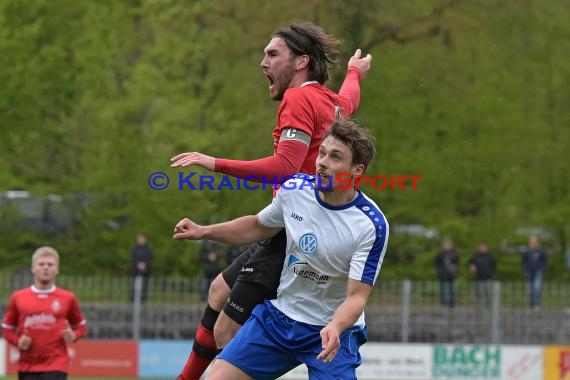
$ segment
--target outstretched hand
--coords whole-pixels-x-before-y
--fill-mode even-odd
[[[174,229],[174,233],[173,238],[177,240],[182,240],[186,239],[193,240],[201,240],[203,236],[200,230],[200,226],[193,222],[187,218],[185,218],[178,222]]]
[[[187,153],[182,153],[171,158],[171,167],[175,168],[178,167],[186,167],[190,166],[195,165],[199,166],[209,171],[215,171],[215,158],[203,154],[198,152],[185,152]]]
[[[361,74],[361,79],[364,79],[370,69],[372,60],[371,54],[367,54],[364,58],[360,58],[362,54],[361,49],[357,49],[354,54],[350,59],[348,63],[348,68],[355,67],[359,69]]]

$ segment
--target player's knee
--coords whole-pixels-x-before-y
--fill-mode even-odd
[[[219,317],[214,327],[214,337],[218,348],[222,348],[226,346],[229,342],[236,334],[241,326],[241,325],[233,320],[226,314],[222,312]]]
[[[208,302],[212,308],[218,310],[222,309],[231,292],[231,288],[227,284],[220,273],[214,280],[211,284],[209,290],[208,298]]]
[[[229,379],[244,380],[253,379],[244,372],[237,367],[222,359],[216,359],[213,364],[205,380],[225,380]]]

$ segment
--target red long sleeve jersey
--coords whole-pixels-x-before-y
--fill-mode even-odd
[[[71,292],[54,286],[50,289],[45,290],[32,287],[13,292],[2,322],[2,330],[4,338],[10,343],[17,347],[19,337],[24,334],[28,334],[32,340],[29,350],[20,351],[20,356],[18,364],[18,371],[25,372],[36,372],[57,371],[68,372],[69,362],[66,343],[61,333],[69,324],[76,334],[76,340],[85,335],[87,328],[86,321],[80,309],[75,295]]]
[[[225,159],[216,159],[215,170],[229,175],[242,177],[253,176],[270,180],[276,177],[280,179],[300,172],[308,174],[315,174],[315,162],[321,140],[340,112],[343,117],[349,117],[355,112],[359,105],[360,99],[360,71],[355,68],[350,68],[344,82],[338,94],[316,82],[308,82],[301,86],[287,89],[278,109],[276,124],[273,133],[274,156],[251,161],[245,161]],[[282,131],[287,128],[303,131],[311,138],[308,146],[301,142],[282,139]]]
[[[301,164],[300,173],[315,174],[315,163],[321,141],[327,131],[335,120],[338,112],[348,118],[354,111],[354,107],[349,101],[331,90],[317,83],[313,83],[301,87],[291,88],[287,90],[278,110],[276,127],[273,132],[274,151],[277,152],[283,129],[292,128],[300,130],[308,134],[311,138],[307,154]]]

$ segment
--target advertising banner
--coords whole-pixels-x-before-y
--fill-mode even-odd
[[[464,380],[474,379],[513,380],[534,380],[543,378],[543,354],[540,346],[509,346],[487,345],[433,345],[433,379]]]
[[[0,339],[0,376],[5,376],[6,374],[6,348],[7,344],[5,340],[4,339]]]
[[[391,380],[474,380],[478,379],[495,380],[538,380],[543,379],[543,351],[541,346],[456,345],[393,344],[366,343],[360,350],[364,362],[357,370],[358,379]],[[285,380],[307,379],[307,373],[306,366],[300,366],[280,379]]]
[[[434,379],[479,379],[483,378],[491,380],[501,380],[502,354],[501,346],[457,345],[433,345],[433,366],[432,375]]]
[[[111,377],[138,377],[138,344],[136,341],[122,340],[82,340],[68,346],[68,352],[70,359],[70,365],[69,372],[70,376]],[[8,375],[17,375],[17,362],[19,358],[19,352],[17,348],[9,345],[6,355],[7,371]]]
[[[170,340],[141,340],[139,348],[139,377],[166,377],[174,379],[180,372],[184,366],[187,358],[191,351],[194,340],[180,340],[176,341]]]
[[[431,358],[431,345],[418,345],[410,344],[406,345],[394,344],[389,344],[367,343],[361,347],[360,352],[364,363],[357,370],[358,378],[369,379],[404,380],[420,380],[429,379],[432,367]]]
[[[544,350],[544,356],[545,354],[544,363],[545,379],[552,380],[570,380],[570,346],[547,346]]]
[[[360,348],[360,353],[362,357],[362,365],[356,369],[358,378],[364,380],[368,379],[372,380],[425,380],[431,378],[431,370],[432,366],[431,357],[431,345],[415,345],[411,344],[407,345],[395,344],[367,343]],[[305,365],[301,365],[279,379],[283,380],[304,379],[308,379],[308,373]]]
[[[543,363],[544,359],[542,346],[502,346],[503,361],[501,370],[503,380],[528,380],[543,379]]]

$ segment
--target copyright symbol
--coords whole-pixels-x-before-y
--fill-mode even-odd
[[[163,190],[167,188],[169,184],[170,181],[168,176],[163,172],[153,172],[148,178],[148,184],[151,189],[156,190]]]

